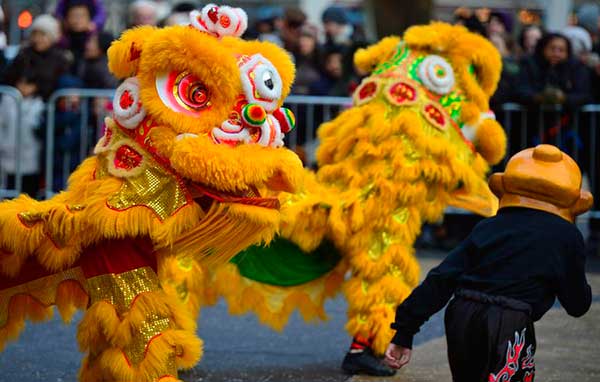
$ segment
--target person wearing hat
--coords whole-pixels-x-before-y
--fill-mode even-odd
[[[326,40],[323,48],[325,52],[338,51],[348,47],[351,43],[352,27],[349,22],[349,18],[345,9],[339,6],[331,6],[324,11],[322,15],[322,21],[325,33]]]
[[[3,75],[2,83],[12,86],[14,87],[24,68],[32,72],[36,73],[36,85],[39,95],[46,101],[55,88],[57,80],[65,70],[68,64],[65,52],[56,45],[61,36],[60,24],[55,18],[47,14],[42,14],[35,18],[29,30],[29,35],[28,42],[20,51],[15,58],[9,65]]]
[[[445,321],[449,362],[454,382],[533,381],[535,372],[534,356],[536,349],[534,325],[553,305],[556,297],[570,316],[579,317],[587,312],[591,304],[591,289],[586,280],[584,269],[585,262],[583,238],[574,223],[576,216],[592,208],[593,198],[589,192],[581,190],[582,176],[577,164],[567,155],[552,145],[540,145],[520,152],[511,158],[504,173],[493,174],[489,181],[491,190],[498,196],[500,208],[496,216],[483,220],[473,230],[467,239],[451,252],[441,264],[429,272],[426,278],[397,309],[395,322],[391,326],[397,331],[386,352],[385,359],[388,366],[399,369],[410,361],[413,336],[427,319],[445,306],[454,294],[446,310]]]
[[[488,37],[495,34],[512,34],[513,25],[514,23],[512,15],[508,12],[500,10],[490,12],[489,19],[487,25],[487,33]]]

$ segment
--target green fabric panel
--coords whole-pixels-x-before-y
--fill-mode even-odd
[[[324,240],[319,247],[310,253],[305,253],[294,243],[278,236],[268,247],[258,246],[252,246],[234,257],[231,262],[237,265],[241,275],[254,281],[277,286],[293,286],[303,284],[319,278],[333,269],[340,260],[340,256],[331,242]]]

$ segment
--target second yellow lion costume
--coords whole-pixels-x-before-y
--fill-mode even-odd
[[[408,29],[403,38],[389,37],[355,55],[355,66],[370,73],[355,91],[353,107],[318,129],[320,144],[317,151],[319,170],[314,174],[307,174],[303,191],[295,194],[280,194],[284,219],[280,239],[265,250],[257,248],[238,255],[233,262],[209,277],[207,295],[202,296],[207,303],[220,295],[225,297],[233,313],[255,312],[264,323],[278,329],[284,326],[291,312],[297,308],[306,320],[324,317],[323,302],[341,287],[349,303],[347,330],[354,338],[360,338],[371,346],[376,354],[382,354],[393,335],[389,325],[394,319],[395,306],[408,296],[419,280],[419,265],[415,258],[413,245],[423,223],[438,221],[448,205],[466,208],[486,216],[494,214],[498,203],[487,186],[486,177],[490,165],[499,162],[504,156],[506,140],[503,130],[489,110],[488,100],[495,90],[501,67],[500,55],[487,40],[459,26],[434,23]],[[351,277],[343,279],[347,271]]]

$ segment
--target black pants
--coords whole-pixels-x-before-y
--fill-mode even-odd
[[[530,317],[530,305],[515,300],[492,296],[473,291],[458,291],[455,298],[451,301],[446,311],[445,318],[446,335],[448,347],[448,358],[454,382],[533,382],[535,370],[534,357],[536,342],[533,322]]]

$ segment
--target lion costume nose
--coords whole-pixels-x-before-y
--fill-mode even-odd
[[[243,124],[248,127],[260,128],[265,123],[268,114],[262,106],[255,104],[249,104],[244,106],[241,113]],[[287,134],[295,128],[295,117],[293,113],[290,109],[282,107],[276,110],[271,114],[279,124],[280,130],[283,134]]]
[[[255,142],[263,146],[278,147],[283,146],[283,136],[293,130],[295,126],[295,117],[291,110],[282,107],[269,114],[262,105],[251,103],[244,106],[241,111],[241,117],[242,127],[247,129],[260,131],[260,138]]]

